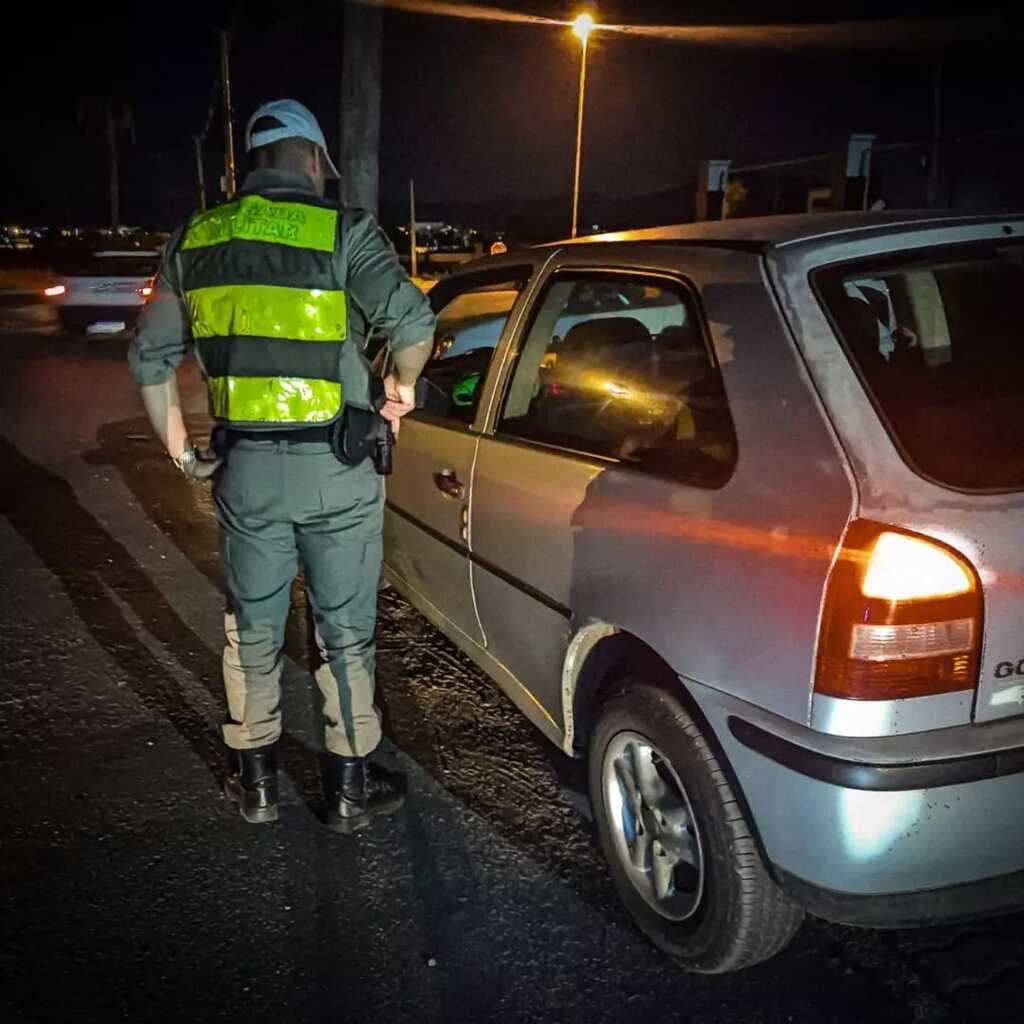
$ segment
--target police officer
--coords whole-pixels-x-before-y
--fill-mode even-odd
[[[256,109],[245,131],[254,166],[236,199],[193,217],[170,237],[152,295],[142,314],[128,358],[154,429],[180,470],[193,481],[212,480],[229,595],[223,668],[229,715],[222,732],[233,763],[224,791],[248,823],[278,819],[275,747],[281,731],[280,683],[285,625],[292,581],[301,568],[305,575],[323,663],[315,676],[322,694],[328,757],[329,826],[346,834],[365,827],[374,814],[396,810],[403,799],[366,761],[381,739],[380,716],[374,702],[376,594],[381,564],[383,487],[371,460],[348,464],[337,457],[339,431],[353,431],[357,412],[370,406],[370,374],[363,352],[367,332],[375,328],[388,337],[393,358],[381,413],[397,433],[400,418],[414,408],[414,384],[433,347],[434,316],[426,299],[403,272],[394,250],[371,216],[324,200],[325,179],[338,177],[315,116],[295,100],[279,100]],[[219,441],[213,450],[199,452],[188,438],[175,379],[176,367],[192,345],[205,377]],[[357,423],[378,422],[364,412]]]

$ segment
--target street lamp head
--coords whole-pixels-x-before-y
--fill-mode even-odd
[[[574,21],[572,25],[572,31],[579,39],[585,43],[595,26],[594,18],[588,13],[582,13]]]

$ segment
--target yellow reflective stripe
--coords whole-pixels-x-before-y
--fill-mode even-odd
[[[215,418],[240,423],[322,423],[334,419],[342,408],[342,387],[341,383],[311,379],[268,377],[222,377],[207,379]]]
[[[345,338],[347,312],[344,292],[262,285],[226,285],[189,290],[185,293],[193,337],[197,339],[216,337],[256,337],[306,341],[340,341]]]
[[[277,202],[253,194],[194,217],[187,230],[182,243],[183,250],[207,247],[225,243],[234,239],[272,243],[333,253],[336,244],[338,211],[299,203]]]

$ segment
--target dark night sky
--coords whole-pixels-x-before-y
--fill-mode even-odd
[[[104,152],[97,132],[84,133],[74,124],[78,94],[106,89],[130,90],[135,118],[135,144],[123,148],[124,220],[167,226],[185,216],[196,200],[191,135],[203,127],[217,65],[216,31],[232,9],[239,12],[233,71],[237,117],[242,124],[256,102],[293,94],[317,111],[332,147],[338,135],[341,0],[298,0],[292,3],[185,3],[76,5],[57,15],[46,9],[6,33],[2,104],[7,124],[0,182],[0,218],[61,221],[68,206],[74,222],[102,221],[105,198]],[[823,54],[708,48],[669,42],[596,35],[590,55],[584,165],[584,190],[625,198],[677,187],[692,178],[697,160],[721,156],[740,161],[763,161],[827,151],[851,131],[874,131],[884,140],[925,138],[930,130],[930,70],[926,52]],[[527,196],[567,194],[571,175],[579,46],[567,31],[546,27],[488,24],[390,12],[385,17],[382,178],[384,202],[398,203],[412,174],[425,203],[466,204],[504,195]],[[952,134],[1021,125],[1019,72],[1006,39],[949,51],[944,129]],[[752,4],[734,0],[686,3],[608,1],[598,11],[606,21],[713,22],[824,20],[933,12],[935,3]],[[209,194],[213,197],[222,151],[219,118],[206,145]],[[574,13],[571,2],[508,3],[500,5],[562,18]]]

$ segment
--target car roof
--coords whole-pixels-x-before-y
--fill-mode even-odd
[[[780,246],[843,235],[883,235],[904,228],[951,226],[1019,221],[1023,214],[994,214],[970,215],[931,211],[896,211],[856,212],[830,212],[698,222],[598,234],[548,244],[554,246],[594,243],[612,243],[633,242],[690,244],[762,251]]]

